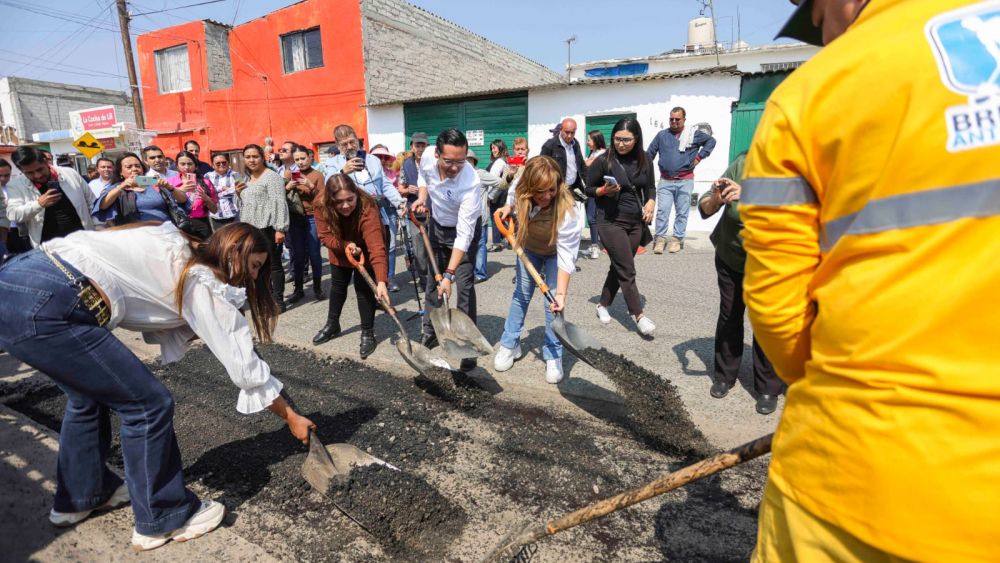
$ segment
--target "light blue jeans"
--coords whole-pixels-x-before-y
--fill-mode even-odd
[[[657,206],[655,236],[660,237],[666,237],[670,218],[671,208],[676,206],[676,216],[673,231],[673,235],[677,238],[683,240],[685,236],[688,217],[691,207],[690,201],[694,183],[693,178],[684,180],[661,180],[657,186]]]
[[[479,244],[479,253],[478,253],[475,265],[474,274],[476,281],[488,279],[488,272],[487,268],[488,260],[487,242],[489,229],[490,227],[484,225],[481,230],[481,236]]]
[[[500,341],[501,345],[509,349],[513,349],[518,345],[528,307],[535,292],[536,284],[518,259],[512,301]],[[543,360],[562,359],[562,345],[556,337],[551,327],[554,316],[546,300],[542,296],[541,301],[545,311],[546,324],[545,339],[543,350]],[[556,255],[546,257],[525,251],[525,255],[539,272],[543,275],[547,283],[551,285],[554,293],[556,281],[558,277],[558,260]]]

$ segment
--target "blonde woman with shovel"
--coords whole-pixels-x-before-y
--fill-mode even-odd
[[[507,205],[499,210],[498,214],[505,222],[513,211],[518,224],[514,237],[516,246],[524,249],[524,255],[549,283],[555,282],[556,289],[554,302],[548,305],[544,299],[546,319],[545,341],[542,353],[546,363],[545,377],[548,383],[556,384],[563,380],[562,356],[564,348],[553,331],[552,324],[555,313],[564,310],[571,275],[575,270],[575,261],[579,248],[583,224],[583,214],[576,212],[573,200],[557,162],[550,157],[539,156],[529,160],[520,179],[508,195]],[[522,263],[518,261],[512,300],[499,347],[494,359],[494,369],[502,372],[510,369],[515,361],[522,356],[520,340],[528,307],[537,285]]]

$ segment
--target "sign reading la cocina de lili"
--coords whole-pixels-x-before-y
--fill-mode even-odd
[[[114,125],[118,122],[115,106],[103,106],[70,112],[69,113],[71,129],[77,137],[78,136],[88,132],[100,137],[107,137],[114,136]]]

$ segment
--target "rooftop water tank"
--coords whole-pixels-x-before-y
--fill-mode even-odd
[[[686,47],[689,50],[712,48],[715,43],[715,36],[711,17],[699,17],[689,21],[688,32],[688,39]]]

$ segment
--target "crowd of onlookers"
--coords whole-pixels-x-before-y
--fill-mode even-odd
[[[305,282],[311,278],[313,299],[326,300],[321,281],[324,269],[321,250],[325,245],[332,272],[328,319],[313,340],[319,345],[341,334],[339,318],[352,281],[356,289],[362,320],[360,355],[366,358],[376,347],[372,324],[377,306],[400,288],[396,278],[397,257],[403,254],[415,289],[436,306],[438,284],[416,223],[407,216],[418,205],[429,206],[434,197],[420,194],[429,177],[445,185],[476,184],[476,217],[446,219],[448,202],[441,202],[432,222],[422,213],[413,214],[417,221],[426,221],[432,247],[443,249],[438,264],[445,277],[456,276],[458,306],[475,318],[474,285],[489,278],[488,255],[511,247],[492,219],[495,212],[517,206],[514,189],[522,179],[531,151],[526,138],[514,138],[511,147],[499,138],[489,143],[490,159],[481,163],[464,138],[451,139],[461,148],[460,158],[444,160],[440,137],[432,148],[427,133],[413,133],[406,150],[396,153],[380,143],[367,149],[352,127],[343,124],[334,131],[336,142],[321,163],[312,149],[289,140],[275,147],[271,139],[244,147],[238,171],[227,153],[216,153],[203,162],[199,142],[190,139],[178,153],[169,155],[155,144],[111,158],[99,157],[83,178],[69,163],[53,164],[51,153],[31,146],[17,147],[10,159],[21,175],[12,180],[10,163],[0,160],[0,180],[5,196],[0,221],[0,255],[16,254],[80,229],[104,228],[142,221],[176,221],[178,209],[186,218],[184,231],[204,239],[223,225],[239,220],[259,228],[270,241],[271,290],[282,311],[305,298]],[[572,198],[580,229],[589,232],[589,243],[574,247],[573,263],[580,256],[597,260],[605,252],[611,261],[595,312],[602,324],[612,321],[608,308],[620,289],[639,334],[651,338],[657,326],[643,309],[633,259],[652,243],[653,253],[679,252],[683,247],[696,165],[711,155],[715,142],[706,123],[688,128],[685,109],[678,107],[670,111],[670,127],[657,133],[644,150],[643,131],[635,118],[618,121],[608,138],[596,129],[578,139],[575,119],[563,119],[536,155],[551,158]],[[712,396],[723,397],[734,384],[742,355],[744,307],[740,290],[742,250],[738,240],[738,174],[730,174],[700,198],[699,211],[706,216],[727,208],[715,232],[721,301]],[[378,282],[373,290],[362,282],[346,259],[346,236],[337,224],[353,213],[341,214],[336,198],[342,192],[356,195],[357,217],[347,226],[371,255],[366,267]],[[765,399],[760,412],[770,412],[780,386],[760,348],[754,345],[754,367],[758,391]],[[519,353],[502,346],[495,367],[506,370]],[[423,343],[435,346],[433,328],[425,321]],[[552,383],[562,379],[561,362],[546,373]],[[450,264],[457,236],[463,258]],[[428,177],[428,162],[444,164]],[[476,173],[467,179],[459,172],[467,166]],[[377,231],[382,243],[364,238]],[[330,181],[344,175],[350,185]],[[366,220],[370,212],[378,218],[374,224]],[[673,233],[667,232],[673,211]],[[462,233],[464,221],[473,233]]]

